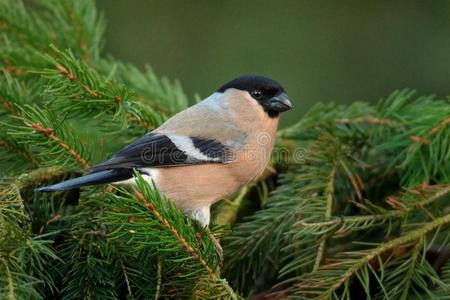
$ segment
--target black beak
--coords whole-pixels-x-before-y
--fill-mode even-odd
[[[282,112],[290,110],[292,107],[292,105],[286,93],[282,93],[272,97],[269,101],[269,109],[276,112]]]

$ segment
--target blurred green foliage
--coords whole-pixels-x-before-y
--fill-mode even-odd
[[[424,1],[419,0],[387,1],[340,1],[272,0],[224,1],[214,0],[188,1],[182,0],[160,1],[116,1],[98,0],[99,9],[105,13],[108,22],[106,44],[106,51],[119,58],[139,66],[150,64],[160,74],[180,79],[188,94],[198,93],[205,97],[224,82],[238,75],[252,73],[267,75],[283,83],[293,100],[295,109],[285,117],[284,124],[292,123],[317,101],[332,101],[347,103],[359,100],[374,101],[396,89],[414,88],[423,94],[436,93],[440,96],[447,95],[450,89],[450,1],[444,0]]]

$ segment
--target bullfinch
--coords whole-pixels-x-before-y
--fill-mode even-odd
[[[159,192],[173,201],[183,212],[189,214],[206,227],[210,221],[210,206],[217,201],[231,195],[260,175],[268,163],[274,144],[280,113],[287,111],[292,107],[284,88],[277,81],[261,76],[241,76],[225,84],[207,98],[170,118],[158,128],[144,135],[125,147],[106,161],[92,167],[87,175],[48,186],[37,188],[37,192],[51,192],[67,190],[90,185],[105,184],[134,184],[133,170],[137,170],[145,180],[153,181]]]

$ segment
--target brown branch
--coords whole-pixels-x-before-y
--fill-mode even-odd
[[[86,160],[83,159],[80,154],[79,154],[73,149],[58,137],[54,134],[53,129],[44,127],[40,124],[36,123],[29,125],[38,132],[44,135],[50,139],[56,142],[59,146],[63,148],[78,161],[81,166],[86,169],[89,169],[90,167]]]
[[[120,262],[119,262],[123,273],[127,288],[128,294],[128,295],[132,296],[131,286],[130,283],[127,272],[123,263],[122,259],[120,259]]]
[[[8,287],[8,299],[15,300],[16,298],[16,296],[13,277],[12,273],[9,267],[9,263],[8,260],[3,257],[0,260],[1,260],[5,268],[7,277]]]
[[[450,117],[448,117],[440,122],[435,126],[423,137],[416,135],[411,136],[409,137],[412,142],[421,144],[426,145],[430,144],[429,143],[429,138],[447,125],[450,124]]]
[[[42,225],[38,232],[39,236],[40,235],[44,232],[45,228],[49,226],[52,223],[59,221],[62,217],[62,215],[58,214],[54,215],[53,215],[46,223]]]
[[[147,122],[142,120],[130,113],[126,113],[126,116],[128,120],[141,126],[142,127],[143,127],[150,130],[155,129],[155,126]]]
[[[412,141],[414,143],[418,143],[422,144],[427,145],[429,144],[429,140],[426,138],[421,138],[421,137],[417,135],[413,135],[409,137],[410,141]]]
[[[102,96],[99,92],[78,80],[75,74],[66,69],[65,67],[61,65],[57,65],[56,68],[59,72],[71,81],[76,83],[91,95],[96,98],[100,98]],[[155,126],[145,121],[140,119],[134,115],[128,112],[126,114],[126,118],[130,121],[137,124],[146,129],[151,130],[155,128]],[[116,95],[113,99],[116,104],[120,104],[123,100],[120,96]]]
[[[86,61],[90,59],[90,55],[88,51],[87,50],[87,45],[82,28],[81,27],[81,23],[68,1],[67,0],[63,2],[65,10],[69,16],[70,20],[73,25],[76,34],[78,39],[80,48],[83,52],[83,56]]]
[[[445,119],[436,126],[432,128],[429,135],[435,134],[444,127],[448,124],[450,124],[450,117],[449,117]]]
[[[38,165],[38,160],[29,153],[13,146],[7,142],[3,140],[0,139],[0,146],[8,151],[17,153],[26,159],[30,160],[33,165],[36,166]]]
[[[165,114],[172,114],[173,112],[173,111],[156,102],[156,101],[145,97],[145,96],[138,94],[136,94],[134,98],[135,98],[136,101],[145,105],[148,105],[157,110]]]
[[[155,295],[154,299],[157,300],[160,298],[160,293],[162,282],[162,269],[161,262],[158,256],[157,261],[157,283]]]
[[[189,254],[196,258],[199,262],[205,269],[213,280],[217,279],[214,271],[210,268],[206,262],[200,255],[186,240],[177,230],[174,226],[170,224],[168,220],[161,215],[153,204],[149,203],[141,193],[135,190],[135,195],[138,200],[149,210],[150,210],[155,217],[177,238]]]
[[[375,248],[370,250],[363,256],[357,260],[353,266],[349,267],[347,271],[331,286],[328,289],[325,293],[316,297],[321,299],[330,296],[361,268],[366,265],[370,263],[374,259],[389,250],[394,249],[420,239],[430,232],[435,230],[442,226],[450,223],[450,214],[447,214],[428,223],[418,229],[413,230],[405,235],[381,244]],[[327,266],[322,267],[327,269]],[[328,269],[334,269],[332,267]]]
[[[19,110],[17,109],[16,108],[12,102],[6,99],[0,97],[0,106],[4,108],[10,112],[17,116],[19,116],[21,115]]]
[[[405,195],[390,197],[386,200],[390,206],[396,210],[387,211],[385,214],[376,214],[361,216],[349,216],[321,222],[309,223],[299,220],[293,225],[304,227],[311,227],[309,228],[331,226],[342,224],[349,224],[356,222],[380,221],[395,218],[403,218],[414,210],[417,209],[422,209],[450,193],[450,184],[445,185],[429,185],[425,187],[421,185],[413,189],[407,191],[413,193],[420,193],[421,196],[423,192],[434,192],[434,194],[428,196],[425,199],[412,204],[403,200],[401,200]]]
[[[337,166],[336,161],[331,172],[329,176],[326,192],[327,197],[326,200],[326,204],[325,219],[329,219],[332,215],[333,204],[334,188],[335,177],[336,177]],[[314,264],[313,271],[316,271],[319,267],[323,259],[327,238],[327,236],[324,236],[321,241],[319,245],[317,256]]]
[[[60,65],[56,65],[56,69],[63,75],[71,81],[75,82],[85,90],[91,95],[97,98],[98,98],[101,96],[96,90],[92,89],[87,85],[81,82],[77,79],[76,75],[65,68],[64,66]]]
[[[8,150],[13,150],[13,147],[12,147],[7,143],[4,141],[0,140],[0,147],[4,148]]]
[[[404,124],[398,121],[390,119],[383,118],[361,117],[355,118],[343,118],[331,120],[336,124],[358,124],[379,125],[396,126],[400,126],[404,127]],[[297,128],[297,124],[292,125],[292,126],[282,129],[278,131],[277,136],[278,136],[285,140],[290,140],[287,136],[289,133]]]
[[[10,60],[6,59],[4,60],[5,66],[3,69],[5,72],[11,75],[18,76],[22,76],[26,74],[28,72],[24,69],[16,67],[12,64]]]
[[[21,38],[22,38],[27,41],[27,43],[33,46],[37,51],[41,52],[45,52],[47,49],[43,47],[38,42],[37,44],[36,40],[39,40],[36,35],[33,34],[20,27],[15,24],[8,22],[10,20],[1,19],[0,22],[0,29],[4,29],[4,31],[8,31],[15,35],[16,37]]]
[[[336,118],[335,123],[346,124],[352,124],[363,123],[371,125],[403,125],[399,122],[394,120],[382,118],[361,117],[360,117],[352,119],[348,118],[337,119]]]
[[[346,163],[342,160],[339,160],[340,164],[344,170],[347,174],[347,176],[349,179],[353,187],[357,197],[359,198],[357,199],[362,199],[362,191],[360,191],[364,188],[363,185],[361,178],[356,173],[355,175],[351,173],[349,168]]]

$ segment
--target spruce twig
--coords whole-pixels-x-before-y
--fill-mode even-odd
[[[326,190],[326,208],[324,216],[325,220],[329,219],[332,215],[333,203],[334,189],[334,185],[337,168],[336,163],[333,167],[329,177],[329,181]],[[313,268],[313,271],[316,271],[319,267],[324,257],[326,242],[326,237],[324,237],[321,241],[318,248],[317,255]]]
[[[212,279],[216,280],[217,279],[214,271],[210,268],[206,262],[200,255],[186,240],[182,235],[180,235],[176,228],[172,225],[157,211],[154,205],[148,202],[140,192],[135,191],[135,196],[147,209],[151,211],[154,216],[159,219],[164,226],[177,238],[189,254],[196,258],[199,262],[204,268]]]
[[[43,125],[36,123],[35,123],[28,125],[32,128],[36,130],[36,132],[43,134],[43,135],[57,143],[58,145],[64,149],[72,156],[76,159],[83,168],[88,169],[90,168],[90,166],[87,162],[87,161],[82,158],[81,155],[55,135],[53,129],[51,128],[46,128],[42,126]]]

